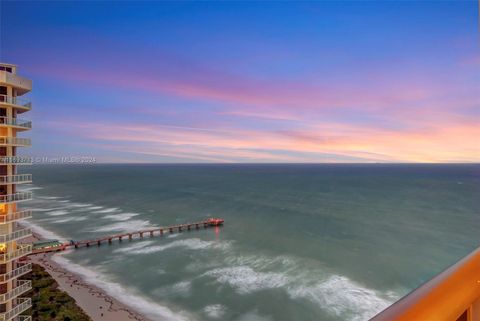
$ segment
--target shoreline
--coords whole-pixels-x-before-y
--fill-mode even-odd
[[[78,306],[94,321],[154,321],[139,312],[116,299],[97,286],[86,281],[82,276],[63,267],[53,260],[52,257],[55,253],[41,254],[31,255],[27,257],[27,261],[38,264],[43,267],[48,274],[58,283],[60,289],[66,292],[69,296],[73,298]],[[38,234],[33,238],[35,241],[39,239]]]

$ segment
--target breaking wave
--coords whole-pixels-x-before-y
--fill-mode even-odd
[[[210,318],[218,319],[224,316],[226,312],[227,308],[223,305],[219,304],[212,304],[214,305],[209,305],[204,307],[203,312]]]
[[[374,316],[377,312],[381,311],[393,303],[394,298],[389,294],[382,296],[374,290],[363,287],[344,276],[334,275],[324,280],[308,285],[297,286],[293,285],[289,287],[288,292],[292,298],[301,298],[306,299],[320,306],[331,314],[344,319],[348,319],[352,321],[362,321],[367,320]]]
[[[294,300],[305,300],[331,315],[343,320],[358,321],[366,321],[390,305],[398,299],[397,295],[391,292],[385,293],[379,292],[361,285],[344,276],[331,274],[318,267],[311,267],[301,259],[287,256],[272,257],[264,256],[230,256],[224,260],[228,266],[215,268],[206,272],[201,276],[212,278],[215,282],[232,287],[240,296],[263,290],[279,289],[284,291]]]
[[[86,282],[96,286],[104,290],[106,293],[125,305],[129,306],[154,320],[159,319],[163,319],[175,321],[183,321],[192,320],[192,316],[187,316],[184,312],[180,313],[175,312],[168,308],[143,297],[133,289],[126,288],[119,284],[108,280],[104,274],[98,271],[74,263],[60,255],[57,255],[52,257],[54,261],[66,269],[81,276]]]
[[[235,267],[219,268],[207,272],[203,275],[214,277],[217,282],[221,283],[228,284],[236,289],[239,294],[245,294],[260,290],[284,287],[288,282],[288,278],[284,275],[280,273],[270,272],[258,272],[247,266],[239,266]]]
[[[128,220],[130,221],[120,222],[104,226],[102,226],[89,230],[92,232],[106,232],[119,231],[123,232],[136,231],[148,228],[154,228],[150,222],[151,221],[145,220]]]
[[[116,221],[126,221],[133,217],[140,215],[137,213],[118,213],[120,214],[115,214],[107,215],[102,218],[106,219],[110,219]]]
[[[131,254],[147,254],[159,252],[174,248],[182,248],[190,250],[196,250],[212,248],[217,248],[224,249],[229,246],[229,243],[224,242],[220,243],[212,241],[204,241],[200,239],[196,238],[188,238],[190,239],[177,240],[164,245],[155,245],[151,246],[152,242],[144,242],[127,247],[117,249],[113,252],[121,252]]]

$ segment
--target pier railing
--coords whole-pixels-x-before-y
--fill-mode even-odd
[[[191,223],[180,224],[164,227],[154,228],[111,235],[89,240],[73,241],[55,246],[51,246],[43,248],[37,248],[32,251],[31,255],[42,253],[62,251],[72,247],[76,248],[85,247],[89,247],[95,245],[99,246],[104,242],[112,243],[112,241],[117,240],[120,242],[125,239],[132,240],[137,237],[141,239],[147,236],[151,237],[158,236],[162,236],[165,234],[171,234],[177,232],[189,231],[194,230],[198,230],[203,227],[205,229],[212,227],[218,227],[224,224],[224,220],[220,218],[210,218],[202,221]]]
[[[480,320],[480,248],[479,248],[449,268],[421,286],[370,320],[372,321],[473,321]]]

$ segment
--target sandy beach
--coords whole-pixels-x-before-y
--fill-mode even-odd
[[[29,261],[41,265],[58,283],[60,288],[69,294],[84,311],[88,315],[95,321],[99,320],[106,321],[127,321],[131,320],[144,321],[152,321],[106,294],[103,290],[91,284],[87,283],[79,276],[64,269],[51,259],[51,256],[56,254],[41,254],[29,256]]]
[[[82,277],[65,269],[51,259],[54,254],[42,254],[32,255],[28,257],[29,261],[40,265],[57,281],[60,289],[68,293],[92,320],[97,321],[128,321],[132,320],[141,321],[153,321],[110,296],[101,289],[89,283],[85,282]],[[29,240],[30,242],[42,238],[37,235]]]
[[[95,321],[99,320],[108,321],[127,321],[131,320],[144,321],[153,321],[145,317],[106,294],[103,290],[95,286],[85,282],[81,277],[64,269],[51,259],[51,256],[56,254],[40,254],[30,256],[28,261],[41,265],[58,283],[60,288],[69,294],[84,311],[88,315]]]

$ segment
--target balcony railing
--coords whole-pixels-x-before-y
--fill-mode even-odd
[[[0,164],[7,164],[26,165],[31,165],[33,160],[32,161],[32,157],[24,156],[2,156],[4,157],[0,157]]]
[[[32,127],[32,123],[31,121],[15,118],[0,117],[0,125],[4,125],[20,127],[28,129],[31,129]]]
[[[32,182],[32,175],[30,174],[17,174],[15,175],[6,175],[0,176],[0,184],[11,184],[28,183]]]
[[[0,103],[5,103],[21,107],[27,109],[31,109],[32,106],[31,101],[27,100],[23,98],[18,97],[14,97],[6,95],[0,95]]]
[[[5,274],[0,275],[0,283],[4,283],[12,279],[17,278],[23,275],[32,271],[32,263],[29,263],[22,265],[11,271]]]
[[[10,252],[11,253],[0,254],[0,263],[6,263],[10,261],[29,254],[32,252],[32,244],[24,244],[17,247],[17,250]]]
[[[22,201],[31,200],[32,198],[32,193],[30,192],[18,192],[14,194],[0,195],[0,204],[5,203],[9,203]]]
[[[0,215],[0,224],[2,224],[16,221],[31,218],[32,216],[32,210],[27,210],[24,210],[9,214],[5,215]]]
[[[0,136],[0,145],[22,146],[30,146],[31,144],[31,139],[25,138],[12,137]]]
[[[12,299],[17,297],[30,290],[31,290],[31,281],[27,280],[19,280],[17,284],[18,284],[18,286],[11,290],[5,293],[0,295],[0,304],[6,303],[7,302]]]
[[[26,317],[30,318],[30,316],[21,316],[17,317],[18,315],[32,307],[31,299],[29,298],[18,298],[17,301],[17,305],[13,307],[10,311],[3,313],[0,314],[0,321],[9,321],[16,317],[19,320],[25,321],[26,319],[21,317]]]
[[[32,317],[28,315],[21,315],[16,318],[17,319],[11,320],[14,321],[32,321]]]
[[[374,317],[369,321],[405,321],[424,320],[447,321],[461,321],[480,320],[480,276],[480,247],[478,249],[415,290]]]
[[[20,229],[10,233],[4,234],[0,234],[0,243],[4,243],[16,240],[27,237],[32,235],[32,233],[31,229],[25,228],[27,229]]]

